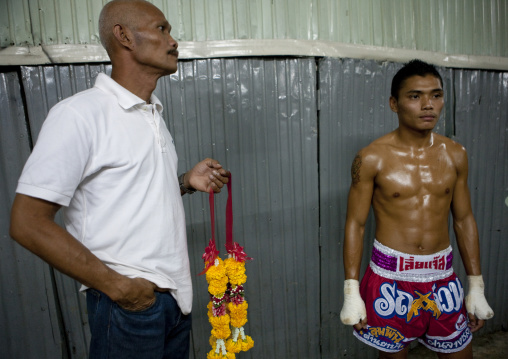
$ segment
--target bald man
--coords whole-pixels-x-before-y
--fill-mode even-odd
[[[99,73],[93,88],[79,93],[62,101],[52,108],[44,123],[33,151],[20,177],[12,210],[10,234],[16,241],[60,271],[79,281],[86,292],[91,334],[90,358],[188,358],[191,323],[192,289],[186,239],[186,230],[182,195],[198,190],[219,192],[230,176],[216,160],[204,159],[188,172],[177,175],[177,156],[172,138],[162,118],[162,104],[153,93],[159,78],[177,71],[178,45],[171,35],[171,26],[158,8],[143,0],[114,0],[105,5],[99,18],[100,38],[112,62],[111,77]],[[66,230],[55,224],[55,215],[62,208]]]

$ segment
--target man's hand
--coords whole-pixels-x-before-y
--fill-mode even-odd
[[[210,187],[216,193],[220,192],[222,187],[229,182],[230,172],[222,168],[222,165],[216,160],[208,158],[197,164],[189,171],[184,175],[184,187],[191,188],[204,192],[209,192]]]
[[[344,303],[340,314],[340,318],[343,324],[348,325],[352,325],[355,329],[359,330],[363,329],[367,329],[367,323],[365,303],[364,302],[360,295],[359,288],[359,284],[358,280],[353,279],[349,279],[344,281]]]
[[[111,296],[111,299],[124,309],[131,311],[140,311],[150,307],[155,302],[156,298],[154,292],[156,288],[155,284],[143,278],[133,278],[133,279],[125,277],[119,289],[120,297]]]
[[[466,308],[470,322],[469,325],[472,333],[480,329],[484,326],[484,320],[492,318],[495,314],[487,302],[484,293],[484,283],[481,275],[477,275],[475,276],[468,276],[469,290],[465,300]]]

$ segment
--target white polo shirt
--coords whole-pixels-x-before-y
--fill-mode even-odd
[[[162,288],[170,288],[184,314],[189,314],[192,306],[192,288],[186,238],[185,216],[177,176],[177,156],[173,140],[161,116],[163,106],[153,94],[149,104],[122,87],[105,74],[99,74],[94,87],[64,100],[53,107],[46,118],[33,151],[25,166],[17,187],[19,193],[64,205],[63,214],[66,229],[102,261],[114,270],[129,277],[143,277]]]

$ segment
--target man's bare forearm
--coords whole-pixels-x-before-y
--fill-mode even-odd
[[[343,258],[345,275],[345,279],[354,279],[359,280],[360,274],[361,262],[363,254],[363,242],[364,228],[358,228],[354,226],[346,224],[346,229],[344,245],[343,250]]]
[[[454,221],[454,229],[460,254],[467,274],[470,275],[480,275],[481,273],[480,254],[478,233],[476,223],[472,213],[463,219]]]
[[[93,287],[104,292],[114,300],[121,297],[121,293],[119,289],[121,282],[127,278],[115,272],[105,265],[83,245],[68,232],[55,223],[54,219],[59,206],[55,204],[34,198],[17,194],[12,209],[10,235],[20,244],[58,270],[89,287]]]

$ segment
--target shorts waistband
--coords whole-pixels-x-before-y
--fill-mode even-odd
[[[449,277],[453,272],[452,264],[453,256],[451,245],[446,249],[436,253],[428,255],[417,255],[404,253],[390,248],[382,244],[375,239],[370,264],[371,269],[377,274],[386,278],[395,280],[419,282],[429,282]]]

